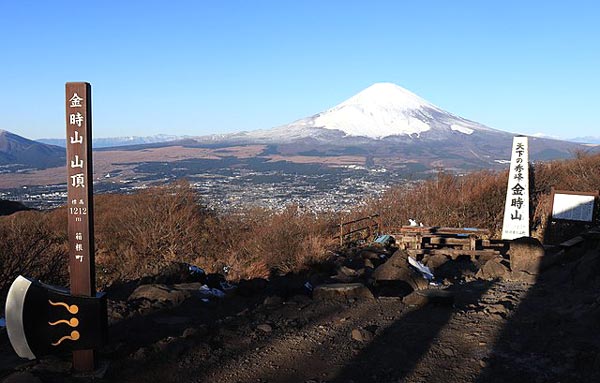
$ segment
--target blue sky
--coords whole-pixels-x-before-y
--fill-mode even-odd
[[[599,95],[600,87],[600,5],[592,1],[350,1],[257,1],[52,1],[0,0],[0,128],[30,138],[64,137],[64,83],[68,81],[89,81],[93,90],[94,136],[99,137],[158,134],[199,135],[274,127],[322,111],[346,99],[375,82],[395,82],[450,112],[501,130],[531,134],[540,132],[561,137],[600,135]]]

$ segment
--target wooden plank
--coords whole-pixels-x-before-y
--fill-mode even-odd
[[[570,248],[578,245],[584,242],[584,238],[580,236],[577,236],[560,244],[560,247],[565,248]]]
[[[435,231],[436,227],[429,227],[409,226],[402,226],[400,229],[400,233],[403,235],[422,233],[432,233]]]
[[[368,230],[372,230],[377,227],[375,226],[377,225],[370,225],[372,226],[367,226],[359,228],[346,232],[341,231],[340,234],[337,235],[332,238],[336,239],[342,237],[358,232]]]
[[[429,243],[433,245],[444,246],[442,245],[451,246],[469,246],[471,242],[469,238],[442,237],[432,237],[430,238],[429,239]]]
[[[473,228],[453,228],[444,227],[436,229],[435,234],[463,235],[476,235],[481,236],[490,234],[489,230],[485,229]]]
[[[346,222],[342,222],[341,225],[347,225],[360,222],[367,220],[373,219],[379,217],[379,216],[380,215],[376,214],[371,216],[361,218],[351,221]]]
[[[444,248],[442,249],[412,249],[406,250],[412,255],[444,255],[452,257],[454,259],[462,255],[466,255],[472,257],[481,257],[494,256],[501,255],[501,252],[496,250],[490,249],[476,250],[472,250],[452,249]]]
[[[490,231],[486,229],[472,228],[461,228],[439,227],[430,227],[408,226],[402,226],[400,229],[400,235],[414,235],[418,233],[425,235],[429,234],[434,235],[463,235],[467,236],[469,235],[486,236],[490,236]]]

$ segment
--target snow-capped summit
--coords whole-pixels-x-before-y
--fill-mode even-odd
[[[422,118],[431,116],[426,111],[430,109],[438,110],[437,108],[420,97],[397,85],[390,83],[376,83],[347,100],[319,115],[314,121],[314,126],[330,129],[340,130],[350,136],[363,136],[373,138],[381,138],[394,135],[418,135],[432,128]]]
[[[483,125],[459,117],[447,112],[432,104],[415,94],[393,83],[376,83],[336,106],[310,117],[296,121],[286,126],[286,131],[296,131],[300,129],[317,128],[340,131],[346,136],[364,137],[376,139],[392,136],[403,136],[413,138],[420,138],[423,133],[428,132],[428,138],[437,139],[455,134],[462,134],[469,135],[478,130],[491,130]]]
[[[355,105],[372,106],[370,107],[378,106],[382,108],[387,108],[395,110],[408,109],[415,109],[423,107],[431,107],[436,108],[432,104],[415,94],[402,87],[392,83],[386,82],[375,83],[342,103],[333,109]]]

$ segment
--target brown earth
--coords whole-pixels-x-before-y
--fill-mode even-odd
[[[250,145],[246,146],[236,146],[216,149],[176,146],[153,148],[148,148],[141,150],[118,150],[120,149],[98,151],[94,151],[94,178],[100,178],[111,172],[122,172],[114,179],[129,179],[137,174],[132,170],[141,163],[148,162],[172,162],[193,159],[220,159],[224,157],[249,158],[256,157],[265,149],[265,145]],[[12,188],[27,185],[45,185],[63,183],[66,178],[66,166],[31,171],[20,173],[10,173],[0,174],[0,183],[3,188]]]
[[[330,271],[274,278],[268,282],[261,280],[243,281],[223,299],[207,298],[199,293],[202,283],[159,277],[109,289],[110,343],[97,352],[101,362],[109,362],[109,367],[101,381],[130,382],[464,382],[600,382],[600,279],[600,245],[598,235],[591,235],[575,248],[547,250],[552,262],[525,277],[522,270],[512,272],[502,265],[510,259],[492,260],[485,273],[476,274],[483,265],[476,260],[468,261],[477,267],[464,267],[458,261],[434,259],[431,264],[441,283],[437,287],[420,284],[390,284],[395,274],[409,282],[418,274],[403,263],[403,253],[377,248],[349,250],[332,261]],[[43,382],[82,381],[70,376],[70,355],[46,357],[34,362],[19,361],[12,353],[4,332],[0,332],[0,375],[7,382],[20,378]],[[338,283],[326,293],[311,294],[302,286],[307,280],[314,284]],[[386,272],[373,272],[384,259]],[[402,272],[393,273],[389,267],[401,268]],[[345,286],[337,295],[334,287]]]

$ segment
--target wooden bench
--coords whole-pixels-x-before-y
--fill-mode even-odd
[[[585,241],[583,237],[579,236],[578,236],[571,239],[561,243],[559,246],[564,249],[569,249],[573,247],[577,246],[581,244]]]
[[[482,247],[482,236],[489,236],[489,231],[484,229],[433,227],[426,227],[404,226],[400,229],[400,234],[394,234],[401,249],[416,249],[448,247],[466,250],[476,250]]]

